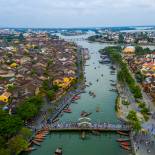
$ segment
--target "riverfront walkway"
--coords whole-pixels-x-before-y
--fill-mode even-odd
[[[94,131],[92,130],[99,131],[130,131],[131,129],[132,128],[128,125],[120,124],[102,123],[90,123],[89,125],[85,125],[88,123],[84,122],[82,123],[84,124],[82,127],[82,124],[76,123],[58,123],[50,125],[49,130],[52,131],[84,131],[82,130],[89,131]]]

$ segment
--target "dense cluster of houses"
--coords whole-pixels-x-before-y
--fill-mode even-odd
[[[155,33],[154,31],[142,32],[137,31],[137,32],[132,31],[130,32],[118,32],[106,31],[108,32],[103,32],[96,36],[95,41],[104,42],[122,43],[129,44],[154,44],[155,42]]]
[[[145,92],[150,93],[150,94],[155,100],[155,52],[150,53],[152,54],[148,54],[137,56],[135,54],[135,48],[133,46],[129,46],[124,49],[122,53],[123,57],[128,63],[129,66],[131,70],[135,75],[138,74],[137,77],[142,79],[141,80],[142,86]]]
[[[52,80],[51,82],[58,85],[62,93],[64,89],[70,87],[73,80],[76,79],[77,65],[77,47],[75,44],[66,42],[66,41],[59,39],[54,39],[50,37],[48,33],[23,33],[22,40],[18,39],[12,39],[11,42],[6,42],[4,39],[0,39],[0,107],[4,108],[8,108],[9,106],[13,107],[21,103],[26,97],[35,95],[39,93],[41,87],[44,80],[51,78]]]

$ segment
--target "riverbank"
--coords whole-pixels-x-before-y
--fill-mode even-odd
[[[87,40],[91,43],[95,42],[98,43],[103,43],[112,44],[116,46],[130,46],[128,45],[135,46],[150,46],[154,47],[155,45],[155,43],[131,43],[133,44],[125,43],[119,43],[114,41],[110,41],[96,40],[92,41],[94,40],[89,40],[89,39]]]
[[[116,108],[117,116],[121,119],[128,122],[129,114],[134,111],[135,111],[140,124],[141,124],[142,129],[137,132],[135,131],[132,132],[132,138],[131,136],[132,142],[133,150],[135,154],[145,155],[149,153],[152,155],[155,149],[154,144],[154,138],[153,134],[154,130],[153,129],[154,125],[153,120],[150,116],[147,121],[139,109],[139,102],[142,103],[144,102],[143,98],[143,94],[144,94],[142,90],[142,98],[138,100],[137,99],[133,93],[131,93],[131,90],[127,84],[128,83],[123,83],[119,81],[117,81],[117,86],[118,94],[119,94],[116,100]],[[118,73],[120,71],[119,67],[118,69]],[[133,75],[132,78],[134,78]],[[153,147],[153,148],[150,147],[154,146]],[[134,80],[136,81],[135,78]],[[122,77],[121,78],[122,80]],[[137,140],[138,139],[140,140]]]

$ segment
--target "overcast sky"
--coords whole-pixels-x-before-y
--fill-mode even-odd
[[[0,0],[0,27],[76,27],[99,26],[122,26],[127,25],[125,26],[132,25],[155,25],[155,0]]]

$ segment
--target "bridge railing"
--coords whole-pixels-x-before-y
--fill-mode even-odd
[[[52,124],[51,127],[51,128],[60,129],[75,129],[79,128],[80,129],[84,128],[91,129],[104,129],[119,130],[130,130],[131,128],[131,126],[127,125],[119,124],[103,123],[92,123],[87,126],[81,126],[77,123],[54,123],[56,124]]]

